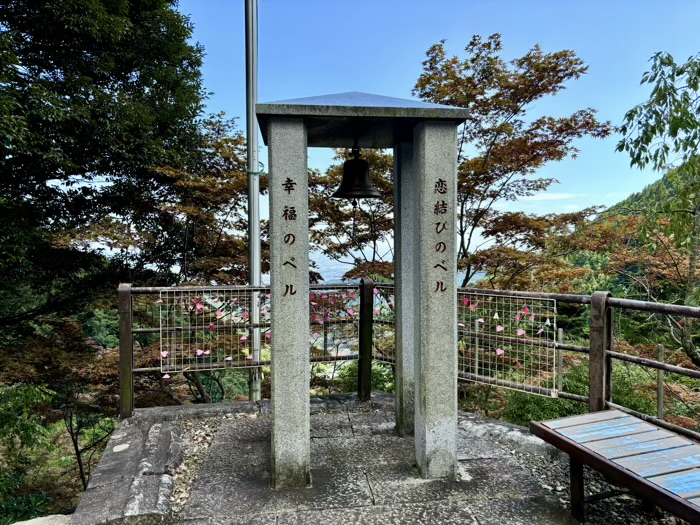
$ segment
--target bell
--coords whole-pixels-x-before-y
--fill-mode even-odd
[[[360,158],[359,148],[356,145],[352,150],[353,158],[346,161],[343,168],[343,177],[340,186],[331,197],[338,198],[354,199],[367,198],[380,198],[381,194],[376,187],[374,187],[369,176],[369,167],[368,162]]]

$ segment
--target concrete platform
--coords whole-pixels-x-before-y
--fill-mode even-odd
[[[312,403],[312,487],[298,490],[274,490],[270,488],[270,420],[266,404],[258,407],[257,417],[224,419],[210,446],[188,499],[179,515],[173,516],[165,500],[170,481],[164,480],[181,454],[176,444],[179,440],[173,433],[182,418],[201,417],[196,408],[162,411],[160,419],[151,412],[135,415],[134,421],[121,423],[100,465],[96,476],[77,510],[73,523],[83,525],[102,523],[175,523],[184,525],[285,524],[458,524],[574,524],[567,510],[548,496],[531,475],[512,460],[509,453],[496,442],[485,437],[472,437],[463,429],[459,429],[458,450],[460,478],[454,481],[423,480],[416,471],[413,438],[399,438],[394,431],[392,398],[380,395],[371,403],[360,405],[351,396],[339,403],[337,399],[319,399]],[[131,450],[120,462],[114,460],[119,451]],[[204,411],[225,412],[223,405],[214,409],[202,407]],[[136,504],[133,499],[142,486],[144,491]],[[130,436],[133,442],[126,450],[123,441]],[[236,411],[236,405],[227,405],[227,410]],[[252,407],[240,405],[248,413]],[[157,436],[163,440],[156,448]]]

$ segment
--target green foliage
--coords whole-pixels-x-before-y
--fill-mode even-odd
[[[189,21],[175,9],[176,2],[168,0],[134,3],[123,0],[51,0],[35,3],[14,0],[0,4],[0,23],[3,28],[1,75],[6,81],[3,91],[8,100],[3,118],[22,120],[21,130],[9,134],[11,139],[0,153],[0,164],[5,177],[1,186],[22,197],[32,194],[38,200],[34,222],[43,222],[50,217],[58,219],[59,206],[66,206],[70,212],[60,222],[75,220],[80,210],[74,206],[85,206],[79,219],[84,220],[110,202],[97,202],[92,197],[107,196],[100,187],[75,187],[78,183],[104,180],[104,176],[123,177],[124,184],[110,197],[138,199],[137,186],[146,189],[146,179],[136,180],[134,171],[178,161],[189,141],[197,136],[194,119],[201,109],[202,92],[200,72],[202,49],[187,42],[193,32]]]
[[[166,193],[173,194],[171,180],[154,174],[153,168],[169,165],[178,168],[196,165],[202,135],[198,120],[204,95],[200,71],[203,49],[189,42],[193,30],[188,19],[177,11],[175,0],[158,0],[134,3],[124,0],[46,0],[38,3],[15,0],[0,3],[0,182],[0,271],[4,277],[0,290],[0,323],[6,339],[23,336],[24,322],[50,313],[75,314],[105,288],[111,289],[125,276],[124,265],[138,266],[133,249],[113,242],[128,229],[141,230],[145,223],[163,221],[160,212]],[[76,233],[105,223],[107,217],[114,227],[110,235],[88,240],[77,248],[74,244],[81,240]],[[158,266],[153,264],[144,273],[151,275]],[[110,242],[97,247],[106,237]],[[113,262],[104,259],[107,252]]]
[[[659,246],[654,234],[658,231],[662,232],[673,246],[684,251],[686,255],[691,241],[695,211],[700,203],[700,173],[690,164],[685,164],[665,173],[662,178],[647,186],[640,192],[631,195],[627,198],[609,209],[605,214],[640,215],[647,219],[640,221],[639,244],[646,244],[655,250],[663,247]]]
[[[96,465],[99,458],[98,452],[102,451],[115,426],[115,421],[111,418],[105,418],[100,413],[88,411],[78,403],[71,403],[69,399],[61,408],[65,427],[70,437],[78,467],[80,479],[84,490],[87,488],[91,475],[92,468]]]
[[[500,394],[504,391],[492,385],[470,382],[458,382],[458,403],[459,409],[469,412],[474,412],[483,414],[487,417],[502,417],[503,404],[503,400]]]
[[[88,418],[83,416],[89,424],[84,426],[85,430],[81,433],[80,443],[81,447],[85,447],[89,449],[93,448],[93,444],[102,443],[106,444],[105,439],[109,437],[116,427],[116,419],[109,417],[105,417],[97,413],[96,417],[92,417]]]
[[[393,285],[394,283],[394,278],[392,277],[388,277],[378,274],[371,274],[369,277],[376,283]]]
[[[244,369],[227,369],[223,370],[201,371],[197,373],[186,373],[184,374],[190,394],[195,402],[200,403],[217,403],[234,400],[238,397],[247,397],[249,394],[249,371]],[[262,371],[269,370],[269,367],[264,367]]]
[[[117,348],[119,344],[119,327],[118,310],[116,308],[108,310],[96,309],[90,311],[88,317],[84,322],[86,335],[88,336],[98,345],[108,349],[113,348]]]
[[[9,525],[18,521],[28,520],[46,513],[52,499],[42,492],[28,492],[29,481],[25,471],[20,468],[1,468],[0,473],[0,525]]]
[[[37,409],[41,406],[48,404],[52,397],[51,392],[29,385],[18,384],[9,386],[0,386],[0,525],[10,524],[16,521],[29,519],[42,514],[51,501],[44,493],[31,490],[31,485],[28,472],[32,465],[29,458],[32,449],[46,447],[48,443],[48,433],[42,417],[38,415]]]
[[[9,450],[40,445],[46,436],[42,417],[37,414],[36,409],[41,405],[45,405],[51,401],[52,393],[42,388],[30,385],[17,384],[8,386],[0,386],[0,440]]]
[[[641,84],[649,84],[652,88],[649,99],[628,111],[620,130],[623,135],[616,150],[629,152],[632,166],[644,167],[650,165],[656,170],[666,170],[672,164],[687,165],[694,162],[700,145],[700,54],[689,57],[685,63],[677,64],[669,53],[660,52],[651,57],[652,67],[642,77]]]
[[[506,405],[502,416],[505,421],[524,426],[528,426],[531,421],[540,421],[584,413],[588,411],[588,407],[584,403],[560,398],[550,398],[513,390],[507,390]],[[615,403],[636,411],[655,416],[656,410],[656,403],[654,398],[644,395],[639,388],[640,384],[648,383],[650,379],[648,372],[639,367],[629,366],[620,362],[614,362],[612,383],[613,387],[612,398]],[[577,365],[565,372],[563,379],[563,391],[584,396],[588,396],[588,365]]]
[[[698,153],[700,146],[700,54],[689,57],[685,63],[678,64],[668,52],[658,52],[651,59],[651,69],[642,76],[641,83],[651,85],[650,98],[627,112],[620,130],[623,136],[617,146],[617,150],[627,152],[632,166],[643,168],[649,165],[656,171],[669,170],[664,179],[645,189],[648,205],[629,211],[655,219],[642,221],[640,241],[647,244],[653,252],[662,247],[674,261],[673,266],[682,284],[680,298],[686,305],[698,305],[699,299],[697,268],[700,255],[700,160]],[[700,351],[692,340],[692,320],[684,326],[676,326],[676,333],[686,353],[696,365],[700,365]],[[678,259],[687,259],[687,270],[679,263]],[[673,254],[673,247],[680,253]],[[663,225],[658,221],[663,217]]]
[[[629,409],[650,415],[656,415],[656,401],[653,395],[646,395],[640,388],[640,386],[650,382],[651,378],[647,369],[621,362],[614,362],[613,368],[612,387],[612,401]]]
[[[587,406],[579,402],[558,398],[551,398],[513,390],[508,390],[507,395],[507,402],[502,416],[506,421],[527,427],[531,421],[539,421],[587,412]],[[570,393],[581,395],[587,395],[588,385],[588,366],[576,366],[569,370],[563,377],[563,390]]]
[[[73,446],[63,420],[46,425],[44,429],[45,436],[39,445],[22,449],[11,458],[4,449],[0,449],[0,524],[13,523],[14,521],[30,519],[42,515],[59,513],[77,505],[82,484],[76,474],[78,470]],[[100,438],[100,434],[87,433],[81,445]],[[96,453],[89,461],[94,465],[99,458]]]
[[[395,387],[392,367],[384,363],[373,361],[371,375],[371,387],[373,391],[394,392]],[[351,361],[343,364],[335,379],[336,392],[357,392],[358,386],[358,375],[359,361]]]
[[[0,386],[0,401],[0,463],[8,460],[9,447],[16,449],[11,464],[2,464],[0,516],[29,517],[46,501],[42,496],[70,487],[62,502],[73,499],[79,479],[85,484],[114,423],[104,416],[115,408],[117,370],[115,353],[102,350],[118,346],[117,311],[112,305],[116,283],[124,281],[154,285],[189,280],[229,282],[245,280],[245,243],[240,233],[242,212],[245,208],[245,149],[242,134],[223,115],[202,119],[204,93],[201,80],[202,48],[193,42],[191,21],[178,11],[176,0],[44,0],[37,2],[11,0],[0,3],[0,275]],[[63,417],[62,427],[50,436],[60,441],[63,457],[41,464],[35,443],[48,439],[37,409],[48,400],[41,397],[42,388],[51,388],[53,415]],[[56,467],[59,484],[43,488],[44,470]],[[208,384],[213,393],[218,383]]]
[[[249,392],[249,375],[247,370],[239,370],[233,369],[224,371],[222,380],[225,390],[225,401],[231,401],[238,396],[248,396]]]

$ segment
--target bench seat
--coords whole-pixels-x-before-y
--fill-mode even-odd
[[[608,410],[530,424],[530,429],[533,434],[568,454],[570,458],[571,486],[571,512],[579,522],[585,522],[584,507],[583,464],[588,465],[616,483],[638,494],[647,504],[656,505],[693,524],[700,524],[700,446],[689,440],[618,410]]]

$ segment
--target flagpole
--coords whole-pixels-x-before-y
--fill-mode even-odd
[[[258,11],[257,0],[245,0],[246,73],[246,114],[248,197],[248,255],[249,285],[258,287],[261,283],[261,251],[259,199],[260,189],[260,167],[258,155],[258,129],[255,111],[257,99],[258,47]],[[254,401],[259,401],[261,397],[261,379],[260,368],[251,369],[249,381],[249,400]],[[254,325],[259,323],[259,293],[251,293],[250,321]],[[260,330],[257,328],[252,331],[252,354],[254,362],[260,361],[260,349],[261,343]]]

